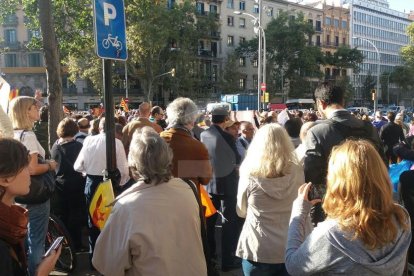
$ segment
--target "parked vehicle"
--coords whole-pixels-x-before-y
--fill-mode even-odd
[[[359,112],[361,114],[368,114],[370,113],[368,108],[366,107],[350,107],[348,108],[347,109],[347,110],[353,113],[354,112]]]
[[[235,111],[258,110],[258,101],[257,94],[226,94],[221,96],[221,102],[226,102],[231,104],[232,108],[233,111]]]
[[[207,104],[206,110],[208,111],[206,112],[211,112],[213,109],[218,108],[218,107],[227,109],[228,111],[232,111],[232,105],[230,103],[224,102],[217,102],[215,103],[211,103]]]
[[[290,100],[286,100],[285,104],[289,110],[308,110],[315,109],[315,101],[312,99],[288,99]]]

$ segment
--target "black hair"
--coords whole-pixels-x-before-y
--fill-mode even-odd
[[[394,122],[396,117],[396,114],[394,112],[390,111],[387,113],[387,117],[390,122]]]
[[[326,81],[322,83],[315,89],[314,93],[314,97],[315,103],[317,99],[324,101],[327,105],[336,104],[340,105],[344,105],[344,90],[340,87],[335,85],[331,82]]]
[[[40,121],[43,122],[48,122],[48,115],[49,107],[46,105],[45,105],[41,107],[39,113],[40,111]]]
[[[24,145],[20,142],[14,139],[10,138],[0,138],[0,154],[1,158],[0,165],[0,177],[4,178],[11,177],[15,176],[19,174],[21,170],[29,165],[29,155],[28,151]]]
[[[290,137],[295,138],[299,137],[302,124],[302,123],[300,119],[290,119],[285,122],[284,126],[286,130]]]
[[[227,115],[212,115],[212,120],[211,118],[212,123],[217,124],[219,124],[225,122],[228,117]]]

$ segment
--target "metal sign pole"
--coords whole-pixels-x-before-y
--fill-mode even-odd
[[[114,109],[114,105],[112,89],[112,60],[108,59],[103,59],[103,68],[104,90],[104,97],[105,119],[105,124],[106,146],[107,168],[109,177],[111,177],[111,173],[115,172],[116,166],[116,159],[115,136],[115,130]]]

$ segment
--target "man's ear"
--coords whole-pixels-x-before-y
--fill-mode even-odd
[[[319,99],[318,101],[320,102],[320,106],[321,105],[323,110],[325,110],[328,105],[325,101]]]

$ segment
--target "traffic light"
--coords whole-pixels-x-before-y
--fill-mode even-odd
[[[376,89],[372,89],[371,91],[372,97],[372,101],[375,101],[376,97]]]

